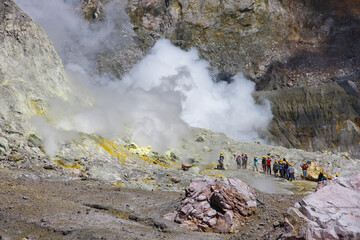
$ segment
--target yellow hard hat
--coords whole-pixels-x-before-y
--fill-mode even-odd
[[[244,154],[247,155],[247,153]]]
[[[257,158],[256,154],[254,157]]]
[[[262,158],[267,158],[264,156],[262,156]]]
[[[340,175],[336,174],[336,178],[337,177]]]
[[[277,160],[274,161],[277,162]]]

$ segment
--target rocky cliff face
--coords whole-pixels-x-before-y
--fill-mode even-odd
[[[302,148],[311,151],[316,151],[326,149],[344,151],[350,152],[353,156],[359,156],[358,145],[360,138],[359,115],[357,108],[357,98],[346,93],[347,92],[336,83],[330,83],[315,88],[299,87],[270,91],[257,92],[255,95],[265,97],[271,100],[273,113],[277,117],[272,121],[270,129],[271,140],[284,146],[291,147]]]
[[[180,1],[165,1],[157,0],[129,1],[128,8],[129,15],[143,44],[139,45],[145,50],[157,39],[163,37],[171,39],[173,43],[185,48],[196,47],[203,58],[207,59],[220,80],[228,81],[236,72],[242,71],[257,84],[257,90],[266,90],[287,89],[295,87],[315,87],[314,89],[300,88],[260,93],[272,100],[274,120],[270,131],[274,142],[290,147],[299,147],[310,150],[329,149],[358,153],[358,126],[359,108],[358,104],[359,68],[360,4],[356,1],[344,1],[332,0],[325,3],[313,0],[299,1],[281,1],[277,0],[261,1]],[[346,92],[334,85],[323,85],[321,84],[337,82]]]
[[[341,77],[358,69],[359,58],[358,53],[359,20],[360,5],[355,1],[342,1],[334,0],[323,3],[312,0],[308,0],[299,2],[271,0],[267,1],[217,1],[213,0],[203,1],[167,1],[157,0],[135,1],[130,0],[128,10],[132,23],[136,26],[139,36],[147,45],[151,45],[156,38],[165,37],[170,39],[176,44],[184,48],[197,47],[205,59],[209,60],[216,71],[227,73],[232,75],[240,71],[244,72],[258,84],[258,89],[273,89],[292,86],[296,84],[311,86],[326,82],[333,76]]]
[[[12,0],[8,1],[1,0],[0,5],[0,98],[2,107],[0,113],[3,120],[2,123],[6,122],[8,130],[24,132],[23,130],[29,127],[28,122],[30,117],[37,114],[40,115],[46,114],[47,109],[47,100],[56,97],[64,98],[68,89],[65,77],[65,72],[60,59],[57,54],[50,40],[44,31],[14,4]]]

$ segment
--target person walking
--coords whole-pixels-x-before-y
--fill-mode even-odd
[[[284,168],[283,160],[280,160],[279,167],[279,171],[281,179],[282,178],[284,178],[283,166]]]
[[[262,162],[263,172],[266,173],[266,157],[264,156],[262,156]]]
[[[239,154],[236,159],[237,169],[241,169],[241,158],[240,154]]]
[[[302,166],[303,176],[304,179],[306,179],[308,166],[305,162]]]
[[[242,164],[242,168],[245,169],[247,168],[247,165],[248,157],[246,152],[244,156],[243,155]]]
[[[252,161],[254,161],[253,166],[253,171],[259,172],[258,171],[258,161],[257,156],[254,156],[254,160]]]
[[[219,158],[218,163],[219,161],[218,169],[225,170],[224,167],[224,156],[222,152],[221,151]]]
[[[271,175],[271,159],[269,155],[266,161],[266,169],[267,173]]]
[[[294,175],[294,169],[293,164],[289,164],[289,166],[287,170],[288,172],[288,180],[290,181],[295,180]]]
[[[278,175],[279,167],[279,163],[277,161],[276,159],[273,165],[273,169],[275,177],[279,176]]]
[[[289,178],[288,171],[289,164],[288,161],[284,159],[285,160],[284,169],[285,177],[288,181]]]

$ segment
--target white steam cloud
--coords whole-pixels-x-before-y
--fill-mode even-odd
[[[256,104],[252,96],[255,89],[255,84],[247,79],[241,74],[234,76],[232,83],[223,82],[214,82],[210,74],[208,62],[201,60],[196,49],[192,48],[189,52],[184,51],[179,48],[172,45],[169,40],[162,39],[158,41],[146,57],[145,57],[127,74],[123,80],[125,87],[134,87],[141,88],[147,91],[158,88],[168,91],[173,91],[180,92],[182,97],[182,109],[181,118],[192,126],[206,128],[218,132],[222,132],[233,138],[244,141],[259,139],[258,130],[266,130],[272,117],[269,101],[262,105]]]
[[[95,76],[102,83],[102,87],[91,85],[90,69],[93,65],[91,59],[103,45],[103,41],[113,30],[114,26],[108,19],[94,30],[75,12],[74,1],[48,0],[16,0],[14,1],[45,29],[54,43],[62,58],[66,58],[66,66],[70,78],[73,82],[75,96],[70,97],[69,104],[54,100],[49,115],[54,121],[52,127],[47,126],[42,122],[36,121],[39,132],[44,138],[47,134],[45,148],[49,154],[55,154],[57,144],[61,141],[70,137],[75,132],[95,133],[104,136],[124,136],[130,134],[132,140],[143,146],[151,145],[155,150],[164,151],[169,147],[178,146],[183,138],[189,137],[188,125],[205,128],[224,133],[237,140],[244,141],[259,140],[258,132],[266,130],[272,117],[270,105],[267,101],[262,105],[256,104],[252,96],[255,87],[254,83],[244,78],[242,74],[237,74],[231,83],[214,81],[209,70],[209,64],[200,58],[196,48],[185,52],[164,39],[158,41],[148,54],[127,73],[121,81],[114,81],[106,76]],[[74,41],[82,47],[82,53],[76,54],[67,52]],[[110,17],[113,13],[113,8],[107,7]]]

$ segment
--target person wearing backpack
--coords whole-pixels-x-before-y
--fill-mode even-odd
[[[262,156],[262,165],[264,173],[266,173],[266,157],[264,156]]]

